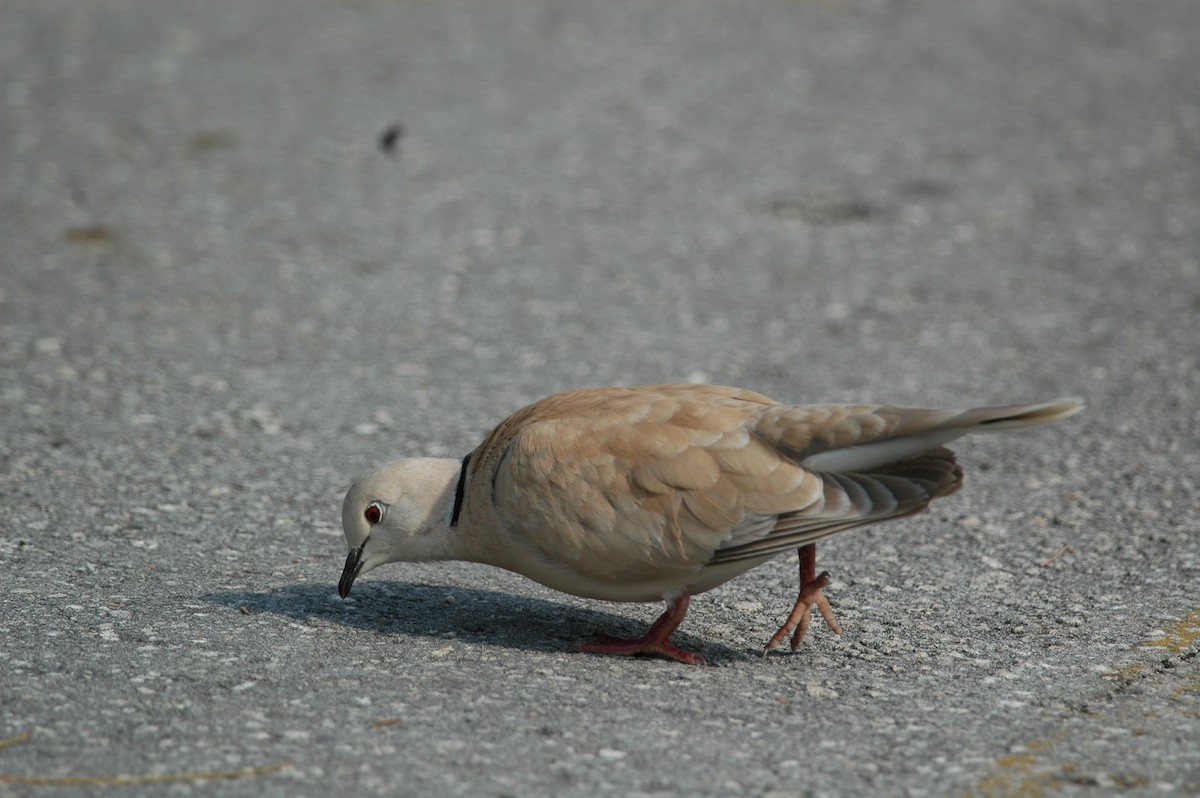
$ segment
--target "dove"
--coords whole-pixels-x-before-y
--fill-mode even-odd
[[[765,647],[764,655],[786,638],[796,652],[816,609],[834,633],[842,631],[823,592],[831,580],[828,572],[816,574],[816,542],[849,529],[913,515],[962,486],[963,473],[946,444],[966,434],[1018,430],[1066,418],[1084,408],[1078,399],[952,411],[865,404],[782,404],[753,391],[719,386],[685,384],[578,389],[555,394],[521,409],[497,425],[477,448],[462,458],[408,458],[387,463],[351,485],[342,504],[342,524],[349,551],[337,589],[344,599],[359,576],[385,563],[458,560],[488,564],[520,574],[553,589],[585,598],[618,602],[666,602],[667,608],[640,639],[603,635],[577,644],[573,650],[605,654],[648,654],[691,664],[706,664],[703,656],[677,647],[670,638],[685,616],[692,596],[711,589],[779,555],[798,551],[799,593],[790,614]]]

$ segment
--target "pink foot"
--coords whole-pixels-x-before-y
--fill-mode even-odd
[[[673,600],[665,611],[654,623],[642,638],[623,638],[601,633],[596,635],[597,641],[586,641],[575,644],[571,650],[580,652],[628,656],[646,654],[671,659],[688,665],[707,665],[706,659],[701,655],[681,649],[669,641],[670,636],[683,620],[691,597],[685,593]]]
[[[798,548],[800,577],[800,593],[786,621],[770,639],[764,650],[764,656],[775,648],[786,637],[791,636],[790,647],[793,652],[797,650],[807,631],[812,619],[811,607],[815,604],[826,623],[835,634],[840,634],[842,630],[834,615],[831,607],[821,590],[829,584],[830,576],[828,572],[823,572],[819,575],[815,575],[815,543]]]

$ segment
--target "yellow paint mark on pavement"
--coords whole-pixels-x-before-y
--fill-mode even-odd
[[[1059,769],[1038,764],[1036,755],[1029,753],[1002,756],[993,764],[998,773],[983,780],[973,789],[963,794],[972,798],[1038,798],[1058,791],[1063,783]],[[1044,747],[1049,741],[1036,741],[1030,747]]]
[[[1095,776],[1084,776],[1078,764],[1060,761],[1061,754],[1074,750],[1076,745],[1068,744],[1065,749],[1059,743],[1069,731],[1065,726],[1061,731],[1045,738],[1029,742],[1018,748],[1021,752],[995,758],[990,775],[962,793],[963,798],[1039,798],[1060,793],[1066,785],[1096,786]],[[1160,698],[1169,691],[1171,697],[1187,705],[1200,694],[1200,680],[1190,679],[1172,688],[1164,672],[1186,677],[1191,674],[1175,671],[1192,658],[1188,653],[1155,673],[1144,663],[1137,662],[1105,671],[1105,679],[1133,682],[1137,680],[1146,689],[1160,688]],[[1200,607],[1189,612],[1160,636],[1140,643],[1141,650],[1158,649],[1174,654],[1181,654],[1200,643]],[[1129,723],[1131,712],[1140,712],[1140,718],[1159,719],[1159,713],[1132,705],[1101,703],[1101,711],[1092,711],[1085,706],[1075,710],[1076,716],[1103,719],[1112,726],[1125,726],[1134,737],[1145,737],[1152,727]],[[1125,789],[1144,787],[1150,783],[1148,775],[1137,773],[1102,773],[1106,788]],[[1175,708],[1186,716],[1192,715],[1182,708]],[[1072,734],[1079,735],[1076,727]]]
[[[157,774],[123,774],[84,776],[53,776],[0,774],[0,784],[35,785],[119,785],[176,783],[181,782],[237,779],[264,775],[281,770],[293,763],[290,759],[270,765],[226,771],[204,771]],[[1,748],[27,741],[31,735],[28,732],[0,741]]]
[[[0,740],[0,749],[13,745],[24,742],[29,739],[29,732],[26,732],[7,739]]]
[[[1145,666],[1143,663],[1133,663],[1125,667],[1112,672],[1107,678],[1122,679],[1131,679],[1141,672]]]
[[[1194,644],[1200,643],[1200,607],[1188,613],[1181,621],[1170,628],[1162,637],[1144,641],[1141,646],[1164,648],[1174,653],[1180,653],[1186,648]]]

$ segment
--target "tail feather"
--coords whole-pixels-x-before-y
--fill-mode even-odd
[[[959,418],[966,426],[975,428],[966,430],[972,432],[985,432],[1023,429],[1064,419],[1075,415],[1083,410],[1085,406],[1081,400],[1071,398],[1036,404],[1006,406],[976,409],[964,412]]]
[[[827,449],[805,457],[800,463],[810,470],[848,472],[873,470],[914,457],[971,433],[996,432],[1023,429],[1067,418],[1081,411],[1085,405],[1077,399],[1064,399],[1045,403],[978,408],[958,412],[897,408],[877,408],[876,414],[894,419],[896,433],[854,445]]]

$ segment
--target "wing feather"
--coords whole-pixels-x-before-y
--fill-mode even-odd
[[[823,485],[822,498],[801,511],[781,515],[769,532],[756,538],[736,537],[715,553],[711,561],[713,565],[765,557],[784,552],[848,529],[902,517],[921,511],[934,499],[954,492],[961,485],[962,473],[949,449],[939,448],[920,457],[888,466],[871,473],[824,473],[817,475]]]

